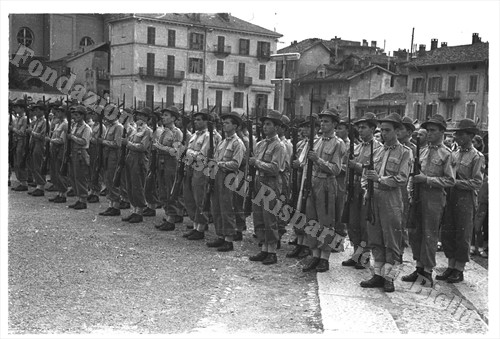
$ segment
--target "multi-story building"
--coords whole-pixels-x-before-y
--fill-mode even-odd
[[[226,13],[210,14],[201,14],[197,13],[183,14],[170,13],[168,14],[130,14],[111,16],[107,21],[110,27],[110,39],[111,61],[110,68],[111,98],[126,96],[126,105],[131,105],[135,97],[138,105],[153,107],[161,106],[162,98],[165,105],[181,105],[185,99],[185,110],[200,109],[207,106],[207,99],[210,106],[216,105],[223,107],[223,111],[227,111],[229,107],[246,109],[246,97],[249,97],[249,106],[268,108],[274,97],[274,87],[270,82],[275,73],[275,63],[270,61],[270,55],[275,53],[277,40],[282,35],[239,19]]]
[[[430,51],[425,51],[425,45],[421,45],[416,57],[407,64],[408,70],[407,115],[421,122],[431,115],[438,113],[450,121],[448,126],[453,127],[458,121],[464,118],[469,118],[479,122],[479,126],[483,131],[487,130],[488,124],[488,70],[489,56],[488,52],[489,44],[482,42],[478,34],[474,32],[471,45],[449,46],[443,43],[439,49],[437,39],[432,39]]]

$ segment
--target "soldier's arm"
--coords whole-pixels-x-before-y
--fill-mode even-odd
[[[327,161],[321,158],[317,159],[317,163],[320,169],[324,172],[335,176],[339,175],[341,170],[342,153],[344,145],[343,141],[339,141],[334,147],[333,155],[331,160]]]
[[[481,170],[484,165],[484,157],[478,155],[473,161],[472,175],[470,179],[457,178],[456,183],[455,182],[456,187],[465,190],[478,190],[481,188],[483,177],[482,171]]]
[[[271,161],[267,163],[261,160],[256,160],[255,165],[258,169],[272,175],[278,175],[281,163],[283,161],[284,151],[284,147],[281,142],[277,142],[273,150]]]
[[[136,143],[129,143],[128,148],[132,150],[138,151],[145,152],[150,149],[152,134],[151,132],[148,128],[144,133],[142,137],[140,142]]]
[[[453,187],[455,183],[455,173],[454,169],[452,165],[452,159],[451,152],[448,152],[445,161],[443,165],[443,177],[427,177],[426,183],[432,187],[443,187],[441,188]]]
[[[232,145],[233,149],[233,155],[231,160],[224,162],[222,162],[221,166],[231,171],[237,171],[243,161],[246,151],[243,142],[239,139],[235,139],[238,141],[233,141]]]
[[[401,155],[399,171],[396,175],[392,175],[384,176],[380,177],[380,183],[387,186],[396,188],[394,187],[402,186],[406,185],[409,175],[410,171],[410,153],[408,150],[404,150]]]

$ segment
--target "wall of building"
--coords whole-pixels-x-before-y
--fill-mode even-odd
[[[319,65],[326,64],[330,64],[330,52],[324,47],[320,45],[317,45],[301,54],[298,64],[297,77],[301,77],[307,74],[316,70]]]
[[[10,32],[9,55],[15,54],[19,47],[19,44],[17,40],[17,35],[20,29],[26,27],[32,31],[33,35],[33,44],[28,47],[35,52],[35,56],[40,57],[48,57],[48,56],[44,49],[45,39],[44,40],[45,33],[48,29],[48,25],[44,21],[44,14],[9,14]]]

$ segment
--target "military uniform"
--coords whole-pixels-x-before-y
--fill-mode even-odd
[[[68,122],[65,118],[55,123],[50,142],[50,154],[51,152],[50,173],[51,181],[54,185],[55,189],[59,192],[59,196],[64,196],[65,192],[66,192],[68,187],[67,178],[62,176],[60,170],[63,162],[65,146],[67,142],[66,135]],[[54,200],[54,202],[65,202],[66,199],[58,198],[60,199]],[[61,106],[59,109],[63,109]]]
[[[128,153],[126,157],[125,164],[126,189],[129,201],[133,209],[132,215],[121,220],[132,223],[141,222],[143,209],[146,207],[145,192],[144,190],[146,177],[149,166],[148,151],[150,149],[152,134],[151,128],[145,122],[141,125],[137,124],[137,128],[128,138],[129,143],[127,145]],[[152,113],[150,109],[146,107],[139,111],[136,111],[135,114],[150,117]]]
[[[41,166],[42,166],[45,149],[45,137],[49,131],[46,131],[46,121],[44,116],[42,116],[37,118],[33,126],[31,134],[30,143],[29,166],[33,174],[34,180],[37,186],[36,190],[32,192],[32,196],[42,196],[46,182],[45,176],[41,172]],[[41,109],[45,109],[45,105],[38,103],[32,108],[38,107]]]
[[[127,178],[127,176],[122,174],[120,184],[120,209],[126,209],[130,208],[130,203],[127,188],[129,184]],[[123,127],[126,129],[126,138],[129,139],[136,131],[135,123],[134,125],[131,121]],[[128,148],[126,148],[125,153],[126,151],[126,157],[129,152]],[[121,157],[121,152],[120,155]]]
[[[27,119],[26,115],[22,116],[18,116],[16,120],[13,123],[13,129],[14,157],[14,170],[16,177],[19,182],[19,186],[12,189],[16,191],[27,191],[27,184],[28,176],[26,168],[22,168],[21,165],[25,156],[26,132],[27,126]],[[24,103],[19,101],[15,104],[20,107],[24,107]]]
[[[106,126],[102,125],[102,130],[99,134],[100,128],[101,123],[94,122],[92,128],[91,126],[92,131],[91,136],[89,147],[90,165],[90,181],[89,186],[90,194],[88,198],[88,202],[99,202],[98,194],[100,193],[102,184],[102,168],[98,169],[98,162],[103,160],[98,158],[100,157],[99,150],[100,146],[97,140],[99,138],[103,138],[106,134]]]
[[[158,194],[158,172],[160,168],[157,165],[155,175],[151,172],[152,160],[156,161],[155,165],[159,164],[158,163],[158,151],[152,146],[148,153],[150,161],[150,165],[149,172],[146,178],[145,185],[145,198],[147,206],[143,213],[144,216],[156,216],[156,207],[160,202]],[[156,130],[152,133],[152,137],[151,146],[160,136],[164,130],[164,126],[158,126],[158,123],[156,123]],[[159,112],[154,112],[153,114],[157,115],[157,119],[159,120]],[[156,152],[156,159],[153,159],[153,153]]]

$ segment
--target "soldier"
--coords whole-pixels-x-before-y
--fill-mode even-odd
[[[225,180],[227,175],[231,173],[237,174],[243,160],[246,150],[243,141],[236,135],[236,131],[243,121],[237,112],[232,112],[227,114],[221,114],[221,119],[223,122],[223,130],[226,138],[219,144],[215,153],[214,160],[217,165],[215,179],[214,191],[211,197],[211,209],[215,228],[218,239],[207,243],[208,247],[216,247],[219,252],[233,251],[233,241],[236,234],[236,211],[234,207],[233,193],[226,184]]]
[[[277,263],[276,249],[279,238],[277,216],[269,211],[275,207],[276,201],[280,196],[281,184],[281,178],[279,173],[285,154],[285,149],[277,134],[277,128],[282,122],[280,113],[275,110],[268,110],[266,115],[260,118],[263,125],[262,128],[266,138],[258,142],[255,148],[254,156],[249,159],[249,164],[256,167],[255,197],[252,201],[252,208],[255,233],[262,244],[261,251],[256,255],[249,258],[250,261],[261,261],[264,265],[268,265]],[[260,199],[258,199],[261,190],[266,191],[266,187],[276,194],[276,198],[269,202],[269,206]]]
[[[408,179],[410,167],[410,153],[409,149],[400,144],[397,138],[397,130],[402,128],[402,120],[398,113],[391,113],[386,117],[379,120],[382,137],[384,141],[384,146],[379,148],[374,154],[374,170],[366,170],[366,178],[374,183],[374,194],[371,198],[374,222],[368,226],[368,244],[372,249],[374,260],[374,274],[372,278],[360,283],[362,288],[383,287],[385,292],[394,292],[394,275],[393,266],[401,263],[401,232],[403,205],[401,190],[401,186],[406,185]]]
[[[100,159],[98,138],[102,139],[106,133],[106,128],[102,122],[102,118],[104,107],[100,106],[95,110],[90,109],[88,113],[92,119],[93,123],[91,127],[92,131],[89,148],[90,164],[90,172],[89,195],[87,198],[87,203],[95,203],[99,202],[99,195],[102,187],[102,168],[98,169],[99,166],[98,161],[103,161]]]
[[[153,116],[149,125],[150,125],[153,131],[152,135],[151,148],[148,153],[149,155],[150,165],[148,173],[145,184],[145,197],[147,205],[143,212],[143,217],[151,217],[156,216],[156,209],[160,202],[158,195],[158,189],[157,185],[158,181],[158,177],[157,173],[160,169],[160,167],[156,167],[156,173],[153,173],[151,167],[158,164],[158,154],[157,156],[158,151],[154,148],[153,144],[157,141],[164,130],[163,125],[161,121],[161,112],[159,108],[152,112]],[[156,157],[157,158],[153,159],[153,152],[156,152]],[[156,164],[151,163],[154,159]]]
[[[183,190],[185,207],[190,218],[193,222],[193,229],[182,236],[190,240],[199,240],[204,239],[204,234],[205,230],[208,226],[208,217],[202,213],[206,187],[208,178],[204,173],[207,163],[207,158],[209,147],[209,133],[206,126],[210,118],[207,108],[194,113],[194,126],[196,131],[190,139],[186,153],[186,174],[184,178]],[[217,140],[214,132],[214,148],[217,147]]]
[[[31,134],[30,143],[30,148],[29,165],[32,171],[36,186],[36,190],[27,193],[33,196],[44,196],[44,187],[46,183],[45,176],[41,174],[41,168],[43,161],[45,146],[45,137],[49,131],[46,131],[46,122],[44,114],[47,107],[42,101],[38,101],[34,106],[32,106],[34,114],[36,117],[36,121],[32,128],[28,128],[27,132]]]
[[[481,187],[483,179],[482,169],[484,165],[484,156],[472,146],[472,139],[479,131],[474,122],[470,119],[463,119],[458,124],[457,128],[453,129],[455,132],[455,139],[459,149],[452,152],[452,164],[455,168],[456,172],[456,178],[454,187],[451,190],[447,208],[450,208],[449,216],[452,218],[443,223],[441,234],[443,249],[448,260],[448,268],[440,275],[436,276],[436,280],[445,280],[449,283],[455,283],[463,281],[464,277],[463,272],[466,264],[470,259],[469,255],[470,245],[473,229],[473,219],[477,192]]]
[[[78,210],[87,208],[88,185],[89,175],[90,158],[88,152],[92,130],[84,120],[87,112],[84,106],[80,105],[75,106],[71,107],[71,113],[73,121],[71,133],[67,135],[67,139],[71,144],[71,166],[70,175],[74,184],[73,188],[74,188],[78,200],[73,204],[69,205],[68,207]]]
[[[125,108],[123,114],[120,115],[120,122],[126,130],[126,135],[128,139],[136,130],[136,126],[133,120],[134,116],[133,110],[129,108]],[[120,185],[120,198],[119,209],[128,209],[132,206],[130,206],[129,198],[127,190],[127,185],[128,187],[126,175],[122,175]],[[128,147],[125,152],[128,154]]]
[[[25,156],[25,150],[27,123],[27,118],[25,110],[26,108],[25,101],[20,99],[13,103],[13,109],[17,117],[12,128],[13,134],[13,141],[15,150],[14,161],[14,169],[16,177],[19,182],[18,186],[12,188],[13,191],[28,191],[28,176],[26,168],[22,168],[21,165]]]
[[[55,189],[59,193],[54,197],[48,200],[55,203],[66,203],[67,179],[61,175],[60,171],[62,164],[64,155],[64,151],[67,139],[67,124],[68,124],[65,113],[66,107],[62,106],[54,107],[55,117],[54,129],[50,138],[50,177]]]
[[[440,221],[446,201],[445,188],[454,186],[455,174],[452,165],[451,150],[443,144],[444,133],[447,127],[445,119],[441,115],[436,114],[423,123],[421,127],[426,129],[428,134],[428,146],[420,150],[419,158],[420,168],[420,173],[412,178],[413,185],[418,185],[420,202],[416,211],[418,218],[408,221],[414,225],[408,225],[409,238],[414,260],[416,260],[416,270],[412,273],[401,278],[405,282],[415,282],[421,276],[421,283],[433,286],[432,271],[436,264],[436,253]]]
[[[399,129],[398,136],[398,141],[403,145],[407,147],[411,150],[410,158],[413,160],[416,152],[416,146],[411,140],[412,135],[416,128],[411,119],[407,116],[402,118],[403,128]],[[404,253],[404,248],[408,246],[409,242],[407,227],[408,212],[409,210],[408,192],[407,185],[401,187],[403,198],[404,208],[403,212],[402,231],[403,232],[401,252]]]
[[[121,214],[120,209],[120,188],[114,187],[113,180],[120,156],[121,144],[121,140],[124,126],[119,121],[120,115],[121,113],[119,109],[113,107],[113,109],[105,109],[103,113],[104,122],[107,126],[106,133],[102,139],[102,137],[97,139],[98,143],[103,144],[103,159],[104,183],[107,189],[106,195],[108,202],[108,208],[104,211],[98,214],[102,216],[118,216]]]
[[[132,210],[131,214],[121,220],[131,223],[138,223],[143,221],[143,211],[146,206],[144,187],[148,168],[148,159],[147,154],[151,144],[152,130],[147,124],[153,113],[149,107],[145,107],[140,110],[134,111],[137,128],[127,139],[122,139],[122,143],[125,143],[128,150],[128,153],[126,158],[124,171],[127,185],[126,189]]]
[[[340,234],[347,237],[347,228],[345,224],[341,222],[346,195],[346,185],[347,181],[346,174],[346,168],[348,164],[348,150],[350,149],[349,130],[349,122],[347,117],[343,117],[345,118],[341,118],[339,124],[336,126],[335,135],[339,138],[344,142],[345,148],[342,153],[341,173],[336,177],[338,186],[335,204],[336,215],[335,230]]]
[[[246,221],[247,216],[244,207],[244,195],[240,194],[241,186],[233,192],[233,201],[235,212],[235,217],[236,231],[233,241],[242,241],[243,237],[243,231],[247,230]],[[248,159],[248,151],[250,155],[254,151],[249,149],[249,135],[246,123],[247,122],[243,121],[242,122],[241,128],[237,129],[236,133],[239,138],[243,141],[246,152],[245,159]],[[242,173],[246,173],[246,160],[242,161],[239,169]],[[257,144],[256,143],[255,137],[252,136],[253,140],[253,145]],[[242,180],[241,185],[245,184]]]
[[[161,110],[161,117],[164,127],[163,131],[158,139],[154,140],[153,145],[158,151],[157,158],[157,183],[160,200],[166,216],[160,225],[154,226],[161,231],[173,231],[175,228],[175,223],[182,219],[182,213],[177,207],[177,202],[172,200],[170,195],[175,179],[176,171],[178,164],[178,159],[176,155],[180,152],[178,147],[181,143],[183,139],[183,133],[174,123],[180,116],[179,110],[173,105]]]
[[[330,108],[318,114],[320,121],[320,127],[323,135],[315,141],[313,150],[309,150],[307,156],[308,160],[314,163],[313,168],[311,193],[307,199],[306,208],[306,216],[308,220],[315,220],[320,224],[318,229],[309,229],[312,227],[307,225],[305,229],[306,237],[306,242],[312,254],[312,259],[303,267],[302,271],[306,272],[314,269],[318,272],[324,272],[329,270],[329,258],[330,254],[333,249],[331,239],[318,237],[318,235],[323,234],[325,227],[334,232],[336,217],[335,203],[338,186],[336,180],[336,176],[340,174],[342,157],[345,150],[345,143],[334,135],[335,129],[340,120],[337,110]]]
[[[354,147],[354,158],[348,161],[349,170],[354,171],[354,193],[352,199],[349,204],[349,214],[348,233],[349,239],[353,247],[353,255],[348,259],[342,262],[342,266],[354,267],[357,269],[364,269],[369,262],[371,249],[368,245],[367,220],[367,206],[363,202],[363,190],[361,185],[363,170],[369,163],[371,151],[371,145],[372,141],[374,154],[383,145],[374,138],[374,132],[377,128],[378,122],[374,113],[368,112],[354,123],[359,133],[362,142]]]
[[[292,165],[294,168],[298,168],[298,172],[297,179],[300,184],[303,180],[303,167],[307,158],[308,140],[310,133],[310,128],[315,128],[315,140],[318,138],[316,133],[319,126],[317,122],[318,118],[317,114],[313,113],[315,125],[313,127],[309,121],[309,117],[298,125],[301,130],[299,134],[302,135],[302,139],[297,144],[297,158],[293,161]],[[301,259],[307,257],[310,253],[309,248],[306,243],[304,229],[294,228],[294,233],[296,236],[296,241],[290,243],[295,245],[293,250],[286,254],[286,257],[291,258],[296,258]]]

